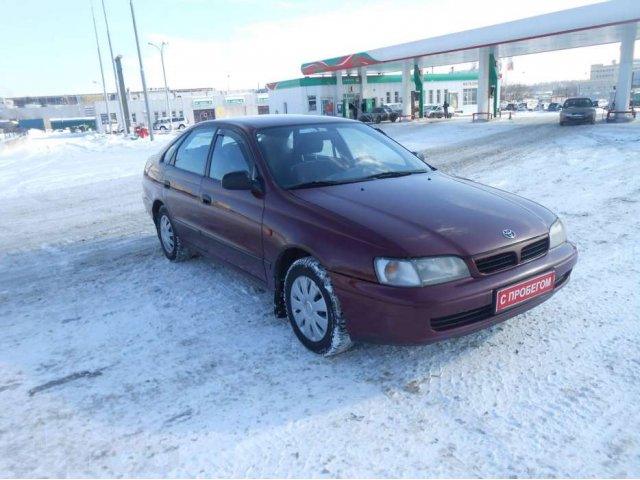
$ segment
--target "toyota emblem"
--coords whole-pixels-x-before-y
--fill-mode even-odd
[[[513,239],[516,237],[516,233],[513,230],[509,229],[504,229],[502,232],[503,236],[509,239]]]

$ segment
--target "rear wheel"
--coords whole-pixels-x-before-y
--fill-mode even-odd
[[[159,127],[159,131],[160,130],[166,131],[167,130],[166,126],[163,125]]]
[[[183,243],[181,239],[175,230],[173,223],[166,208],[163,205],[158,212],[156,222],[157,232],[163,252],[168,259],[175,262],[179,262],[184,261],[192,257],[191,251]]]
[[[347,350],[353,343],[347,331],[340,304],[333,288],[328,273],[314,257],[305,257],[294,262],[287,273],[285,280],[285,296],[287,315],[295,334],[303,345],[315,353],[330,356]]]

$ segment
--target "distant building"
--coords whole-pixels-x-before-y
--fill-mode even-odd
[[[167,111],[165,89],[148,89],[152,123],[159,119],[171,115],[175,117],[185,117],[190,124],[210,119],[269,113],[268,90],[248,90],[224,92],[211,88],[169,90],[169,100],[171,112]],[[98,131],[106,131],[109,120],[107,114],[107,107],[102,94],[81,94],[71,95],[16,97],[11,99],[0,97],[0,119],[28,121],[40,128],[53,128],[65,119],[92,118]],[[144,96],[141,91],[127,93],[127,103],[131,125],[148,126]],[[124,125],[116,95],[109,92],[108,97],[112,128],[122,130]]]
[[[619,64],[615,61],[608,65],[596,64],[591,65],[589,81],[585,82],[580,88],[580,95],[586,96],[595,99],[605,99],[610,102],[615,101],[615,86],[618,82],[619,70]],[[632,88],[640,88],[640,59],[633,60],[633,83]]]
[[[337,82],[336,76],[312,76],[266,84],[269,91],[269,108],[271,113],[291,114],[332,115],[343,116],[343,102],[356,106],[358,110],[366,112],[378,106],[401,103],[402,79],[400,74],[387,74],[385,75],[367,75],[364,90],[362,86],[362,79],[359,75],[343,76],[341,78],[343,92],[341,98],[336,98]],[[442,105],[446,99],[450,106],[450,111],[469,115],[477,110],[478,73],[473,71],[442,74],[423,74],[424,105],[435,104]]]

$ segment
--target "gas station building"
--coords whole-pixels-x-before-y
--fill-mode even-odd
[[[474,114],[478,119],[489,120],[499,113],[500,86],[498,66],[500,58],[616,43],[620,44],[619,70],[615,96],[615,118],[622,121],[628,119],[635,42],[640,36],[640,0],[614,0],[537,16],[486,27],[305,63],[300,67],[304,78],[271,83],[267,86],[270,91],[270,113],[304,113],[348,116],[350,103],[365,111],[382,103],[401,103],[404,117],[422,117],[424,104],[444,102],[445,97],[455,110]],[[475,78],[455,79],[455,75],[471,75],[471,72],[454,73],[452,78],[431,76],[427,73],[434,67],[463,64],[478,63]],[[448,92],[439,102],[428,93],[439,90]]]
[[[342,115],[344,106],[342,102],[336,102],[337,92],[337,76],[311,76],[297,79],[268,84],[270,113]],[[422,80],[424,95],[423,104],[442,104],[446,98],[450,106],[450,111],[462,114],[471,114],[477,110],[478,72],[470,71],[445,74],[423,74]],[[380,74],[363,77],[359,75],[341,77],[343,101],[355,105],[364,112],[381,105],[402,104],[402,76],[398,74]],[[413,93],[415,103],[417,94]]]

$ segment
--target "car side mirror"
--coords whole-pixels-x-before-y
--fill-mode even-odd
[[[229,190],[249,190],[253,193],[260,194],[264,193],[264,189],[260,181],[251,179],[248,171],[236,171],[225,174],[222,179],[222,187]]]
[[[418,158],[422,161],[425,162],[426,162],[426,158],[424,154],[422,152],[418,152],[414,151],[412,153]]]

